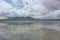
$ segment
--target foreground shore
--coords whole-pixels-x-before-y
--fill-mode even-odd
[[[31,25],[2,25],[4,24],[0,25],[0,40],[60,40],[60,31],[57,31],[53,29],[45,28],[44,27],[40,25],[35,25],[37,24],[33,25],[35,24]]]
[[[60,40],[60,22],[59,21],[57,22],[53,21],[55,22],[51,21],[50,22],[48,21],[49,22],[45,21],[47,22],[43,21],[45,22],[38,20],[40,21],[34,20],[3,20],[5,21],[1,20],[3,22],[0,22],[0,40]]]

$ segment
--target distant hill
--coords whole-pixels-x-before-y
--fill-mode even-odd
[[[29,17],[12,17],[8,18],[8,20],[33,20],[35,18]]]
[[[31,20],[42,21],[60,21],[60,19],[37,19],[30,17],[11,17],[7,19],[10,20]]]
[[[10,17],[6,19],[0,19],[0,22],[11,21],[26,21],[24,22],[28,21],[32,21],[31,22],[33,21],[35,22],[46,21],[60,21],[60,19],[37,19],[30,17]]]

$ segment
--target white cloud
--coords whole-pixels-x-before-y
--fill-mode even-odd
[[[4,1],[0,1],[0,10],[4,9],[3,10],[11,9],[13,7],[11,5]]]
[[[60,19],[60,10],[54,10],[56,11],[49,13],[51,14],[46,15],[47,18],[54,19]]]
[[[29,12],[25,10],[23,10],[13,9],[7,12],[10,13],[6,16],[11,17],[25,17],[29,15]]]
[[[2,19],[7,18],[5,16],[6,12],[12,8],[12,6],[3,0],[0,0],[0,19]],[[4,16],[3,17],[3,15],[4,15]]]
[[[51,19],[56,18],[60,18],[60,1],[56,0],[12,0],[12,3],[10,4],[5,1],[6,0],[1,1],[3,0],[0,0],[0,17],[2,18],[6,17],[6,18],[10,17],[14,17],[19,16],[17,17],[25,16],[23,17],[30,16],[34,18],[41,19],[49,19],[53,18]],[[19,7],[23,5],[24,7],[20,9],[17,9],[18,6]],[[15,5],[16,7],[14,7]]]

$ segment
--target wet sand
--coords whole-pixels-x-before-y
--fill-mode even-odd
[[[60,31],[55,28],[55,27],[52,26],[56,26],[57,27],[58,25],[56,26],[56,24],[51,24],[51,23],[48,24],[48,23],[45,23],[42,25],[42,24],[36,23],[36,24],[35,23],[30,24],[30,23],[22,23],[22,24],[19,24],[18,22],[16,24],[13,24],[13,23],[2,23],[2,24],[0,23],[0,40],[60,40]],[[19,25],[16,25],[18,23]],[[57,22],[58,24],[60,23]],[[55,23],[55,22],[54,22]],[[50,26],[51,26],[51,27]],[[51,28],[52,27],[52,28]]]

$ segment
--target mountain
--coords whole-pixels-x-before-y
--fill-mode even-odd
[[[12,21],[21,21],[28,22],[30,21],[33,22],[31,21],[36,22],[47,21],[60,21],[60,19],[37,19],[30,17],[10,17],[6,19],[0,19],[0,22],[10,21],[14,22]]]
[[[9,17],[8,20],[33,20],[35,18],[29,17]]]

